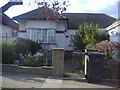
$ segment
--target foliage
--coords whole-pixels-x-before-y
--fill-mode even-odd
[[[0,43],[0,47],[2,47],[2,63],[6,64],[10,64],[14,63],[14,60],[20,59],[21,62],[20,56],[18,55],[22,54],[23,56],[29,52],[32,54],[30,55],[34,55],[35,54],[36,56],[36,52],[39,50],[42,50],[41,44],[39,44],[30,40],[24,39],[19,39],[15,42],[6,42],[2,41],[4,42],[1,41]],[[31,57],[29,56],[28,56],[29,58]],[[30,60],[29,62],[31,62]],[[36,63],[35,61],[34,63]]]
[[[120,50],[120,43],[117,42],[109,42],[107,40],[103,41],[93,46],[91,49],[98,50],[105,54],[106,56],[105,55],[104,66],[105,66],[105,68],[110,68],[110,66],[113,62],[116,61],[116,58],[118,59],[119,58],[119,56],[116,57],[114,56],[116,51],[117,52],[118,51],[117,55],[119,54],[119,51],[118,50]],[[114,52],[113,51],[114,51]],[[115,57],[115,58],[114,57]],[[118,57],[118,58],[117,57]]]
[[[99,43],[98,43],[91,48],[91,49],[98,50],[104,53],[105,54],[111,54],[113,51],[120,50],[120,43],[116,42],[110,42],[107,40],[101,42]]]
[[[98,24],[94,25],[91,23],[92,24],[85,23],[87,24],[79,25],[79,27],[78,32],[76,34],[74,38],[73,42],[75,46],[75,49],[78,50],[83,51],[86,47],[86,49],[90,49],[93,45],[103,40],[107,40],[108,38],[108,34],[107,36],[106,32],[100,31],[98,29],[98,25],[96,25]]]
[[[47,58],[45,54],[46,53],[42,53],[44,52],[40,50],[40,52],[39,50],[36,54],[32,55],[33,54],[29,53],[25,56],[25,60],[23,61],[22,65],[27,66],[38,67],[45,66],[49,66],[49,63]]]
[[[84,43],[83,42],[82,38],[79,33],[80,32],[76,33],[76,36],[75,34],[73,42],[75,46],[75,50],[77,50],[84,51],[86,44]]]
[[[107,68],[111,68],[111,64],[115,61],[112,56],[112,54],[106,54],[105,58],[104,59],[104,66],[107,70]]]
[[[42,49],[41,44],[35,42],[31,40],[25,39],[19,38],[21,39],[18,39],[15,43],[16,54],[17,52],[18,56],[21,52],[23,55],[29,51],[30,52],[33,54],[34,54],[40,49]]]
[[[56,11],[60,13],[65,12],[66,11],[68,6],[70,5],[68,0],[30,0],[29,3],[29,5],[37,5],[37,7],[41,7],[45,6],[51,8],[52,8]]]
[[[51,18],[53,22],[55,20],[59,21],[58,17],[59,18],[63,16],[60,14],[64,12],[68,9],[66,8],[70,6],[70,5],[68,0],[29,0],[29,6],[33,6],[31,5],[36,6],[39,8],[40,7],[44,7],[45,9],[45,13],[49,8],[54,10],[53,11],[53,13],[55,14],[49,17],[50,16],[44,13],[42,13],[42,16],[47,16],[48,20],[51,20]]]
[[[16,54],[14,46],[14,43],[6,42],[2,41],[4,42],[0,42],[0,46],[2,46],[2,63],[5,64],[12,64],[14,62],[12,61],[16,59]]]

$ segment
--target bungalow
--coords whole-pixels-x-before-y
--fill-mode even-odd
[[[19,29],[19,35],[17,35],[21,38],[29,39],[37,42],[41,42],[41,40],[43,45],[45,49],[51,50],[53,48],[63,48],[67,51],[71,51],[74,50],[74,46],[72,42],[72,39],[74,35],[75,35],[78,28],[79,24],[89,23],[98,24],[100,30],[105,30],[106,26],[107,27],[115,21],[115,19],[114,18],[109,16],[105,14],[86,13],[64,13],[58,16],[56,21],[56,18],[55,13],[53,9],[47,8],[46,10],[46,7],[43,7],[39,8],[21,15],[14,17],[13,19],[17,20],[20,24]]]
[[[108,31],[108,32],[110,36],[110,41],[119,42],[120,42],[120,18],[117,20],[105,29]]]
[[[16,0],[18,1],[14,0],[9,0],[11,1],[7,3],[7,4],[0,8],[0,40],[9,41],[13,41],[17,39],[17,35],[19,28],[19,24],[15,22],[15,21],[11,19],[5,14],[3,13],[11,7],[11,6],[15,5],[19,5],[20,4],[21,6],[22,2],[21,0]]]

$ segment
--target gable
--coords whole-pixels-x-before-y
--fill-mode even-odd
[[[13,17],[13,19],[18,20],[42,20],[40,19],[44,20],[45,19],[46,20],[49,16],[49,19],[53,19],[57,17],[55,17],[57,14],[58,13],[54,11],[54,10],[47,7],[42,7],[37,9],[36,9],[32,11],[26,13],[15,17]],[[57,19],[66,19],[64,16],[60,15]]]

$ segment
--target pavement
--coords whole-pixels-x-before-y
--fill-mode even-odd
[[[47,76],[48,77],[36,75],[30,74],[23,74],[7,73],[2,73],[4,74],[0,74],[0,81],[3,81],[0,84],[1,86],[0,87],[7,88],[114,88],[113,86],[109,85],[110,84],[104,82],[98,83],[87,83],[87,82],[84,78],[82,79],[78,78],[62,77],[63,78],[59,77],[55,77]]]

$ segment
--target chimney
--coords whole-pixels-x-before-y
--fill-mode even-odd
[[[11,6],[16,5],[22,5],[23,3],[23,1],[21,0],[10,0],[7,4],[2,7],[2,13],[8,10]]]

